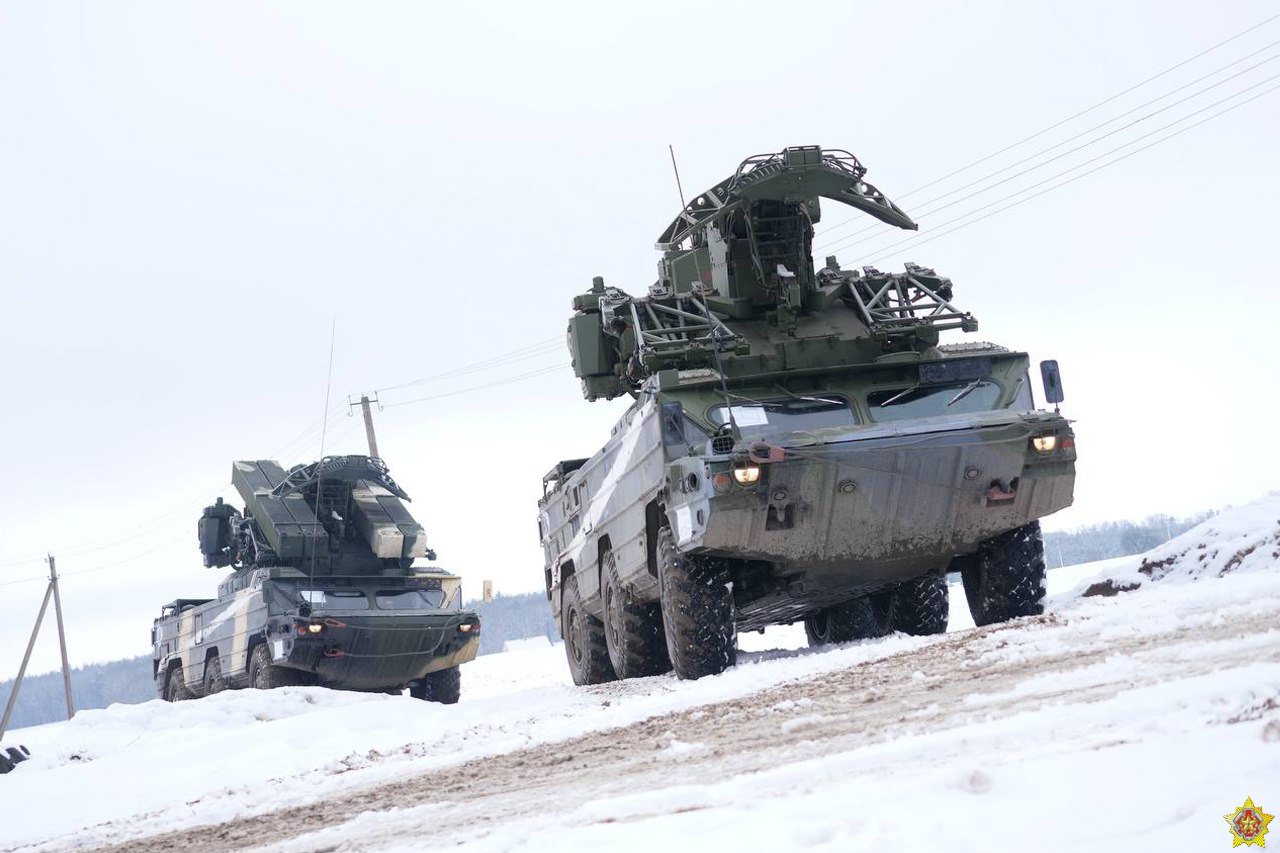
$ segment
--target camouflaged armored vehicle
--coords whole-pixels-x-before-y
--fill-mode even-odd
[[[416,558],[434,559],[422,530],[401,501],[409,499],[377,457],[334,456],[286,471],[273,461],[235,462],[232,481],[247,506],[243,514],[221,500],[204,510],[197,529],[205,566],[235,568],[219,586],[217,599],[180,599],[164,606],[152,629],[153,671],[159,696],[170,701],[201,696],[229,688],[261,688],[306,684],[365,691],[396,691],[408,687],[413,697],[445,703],[459,701],[460,665],[477,657],[480,624],[475,612],[462,609],[461,579],[437,569],[414,569]]]
[[[1027,354],[990,344],[942,345],[941,332],[977,330],[977,320],[954,305],[952,283],[932,270],[910,263],[899,273],[842,269],[833,256],[816,268],[810,252],[821,199],[843,203],[900,228],[917,227],[907,215],[864,180],[865,168],[848,152],[801,147],[745,160],[729,178],[694,199],[659,237],[659,280],[640,298],[595,280],[590,292],[574,298],[567,342],[587,399],[635,397],[603,448],[591,457],[560,462],[547,474],[539,507],[547,595],[560,628],[574,679],[579,685],[674,670],[683,679],[719,672],[735,662],[736,632],[803,620],[811,644],[842,642],[898,631],[927,635],[946,631],[949,574],[960,573],[973,618],[981,625],[1042,612],[1045,568],[1038,519],[1072,503],[1076,453],[1069,421],[1035,406]],[[1041,367],[1049,403],[1062,400],[1056,362]]]

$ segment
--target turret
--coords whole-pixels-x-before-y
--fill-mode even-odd
[[[647,378],[663,371],[712,370],[725,378],[773,375],[796,369],[811,370],[825,362],[848,363],[908,350],[919,352],[936,345],[941,329],[976,330],[976,319],[951,304],[951,282],[930,269],[908,263],[904,273],[884,273],[872,268],[844,271],[832,256],[820,270],[812,260],[813,226],[821,219],[820,199],[840,202],[896,227],[915,231],[917,223],[865,179],[866,167],[847,151],[802,146],[745,159],[731,176],[693,199],[659,236],[659,277],[645,297],[634,297],[595,278],[591,292],[575,297],[567,337],[574,367],[588,400],[634,392]]]
[[[288,471],[272,460],[240,461],[233,464],[232,481],[246,505],[243,515],[220,500],[205,509],[199,525],[200,543],[206,566],[265,567],[292,567],[309,574],[365,575],[405,572],[415,557],[435,557],[428,547],[425,532],[403,505],[409,496],[393,481],[383,461],[375,457],[354,455],[326,457],[315,463],[295,466]]]

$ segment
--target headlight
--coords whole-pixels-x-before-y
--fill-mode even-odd
[[[1035,436],[1032,440],[1033,447],[1040,453],[1049,453],[1055,450],[1057,446],[1057,439],[1056,435],[1051,435]]]
[[[753,465],[748,465],[734,468],[733,473],[734,478],[739,485],[746,486],[755,484],[759,480],[760,474],[760,470],[759,466]]]

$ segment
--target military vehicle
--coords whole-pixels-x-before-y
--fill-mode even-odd
[[[811,644],[851,641],[896,632],[940,634],[948,622],[948,573],[960,573],[974,620],[981,625],[1042,612],[1045,567],[1038,519],[1072,503],[1076,450],[1069,421],[1034,405],[1027,354],[987,343],[940,345],[944,330],[977,331],[976,318],[955,306],[951,280],[910,262],[903,272],[843,269],[833,256],[818,268],[810,255],[821,200],[837,201],[901,229],[917,228],[905,213],[865,180],[866,168],[849,152],[806,146],[746,159],[731,176],[689,202],[658,239],[659,277],[644,296],[634,297],[595,278],[591,291],[574,298],[567,343],[586,399],[635,398],[603,448],[592,457],[559,462],[544,478],[539,514],[547,596],[559,626],[575,683],[586,684],[667,671],[689,679],[719,672],[736,661],[736,632],[803,620]],[[1042,372],[1049,402],[1063,399],[1056,362],[1044,362]]]
[[[272,460],[234,462],[232,480],[246,507],[243,513],[221,500],[204,509],[197,528],[205,567],[231,567],[235,570],[219,584],[217,599],[179,599],[164,606],[152,629],[153,671],[159,696],[170,701],[207,695],[229,688],[260,688],[312,684],[352,690],[397,692],[407,687],[416,698],[451,704],[460,698],[460,664],[473,660],[478,652],[480,623],[476,613],[462,608],[461,579],[438,569],[414,569],[416,558],[435,559],[422,529],[401,501],[409,500],[378,457],[352,455],[327,457],[286,471]]]

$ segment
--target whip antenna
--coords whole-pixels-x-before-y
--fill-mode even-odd
[[[741,433],[737,426],[720,356],[720,350],[723,333],[719,325],[713,318],[706,303],[706,294],[700,304],[708,324],[708,330],[712,345],[712,350],[728,417],[731,433],[740,437]],[[673,145],[669,143],[669,151],[682,212],[687,208]],[[693,258],[700,286],[702,282],[702,272],[696,246],[692,246]],[[699,304],[695,297],[694,304]],[[675,284],[673,280],[673,297]]]

